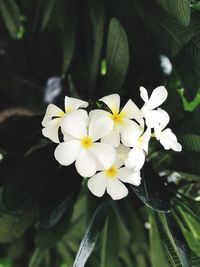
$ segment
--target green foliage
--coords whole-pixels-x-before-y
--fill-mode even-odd
[[[196,267],[200,266],[200,224],[200,208],[199,201],[200,175],[200,115],[199,100],[200,80],[199,76],[200,62],[200,6],[197,0],[126,0],[122,1],[112,0],[107,1],[95,0],[80,1],[76,0],[27,1],[23,0],[0,0],[0,60],[0,153],[0,184],[2,195],[0,203],[0,246],[2,258],[0,266],[7,267],[52,267],[85,267],[161,267]],[[130,97],[140,108],[142,104],[138,97],[139,85],[147,86],[149,93],[159,84],[165,85],[168,90],[168,98],[165,108],[171,116],[170,127],[174,130],[184,150],[179,154],[163,151],[152,142],[148,159],[142,174],[142,182],[139,187],[129,186],[129,194],[126,199],[119,201],[111,201],[106,197],[100,200],[92,196],[87,187],[87,181],[82,179],[72,167],[60,168],[54,158],[55,145],[43,139],[41,132],[41,122],[46,106],[50,102],[63,106],[63,96],[80,97],[89,101],[92,107],[98,108],[97,99],[107,94],[119,93],[123,102]],[[172,66],[172,72],[166,72],[160,61],[160,54],[168,56]],[[178,178],[173,180],[176,173]]]

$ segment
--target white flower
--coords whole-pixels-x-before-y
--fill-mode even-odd
[[[44,118],[42,122],[42,126],[44,127],[42,131],[43,135],[51,140],[56,143],[59,143],[58,131],[62,120],[65,115],[80,108],[86,108],[88,105],[88,103],[79,99],[68,97],[66,95],[65,100],[65,112],[54,104],[49,104],[46,111]]]
[[[150,97],[148,97],[148,93],[146,89],[145,88],[141,86],[140,89],[140,95],[144,102],[145,102],[141,110],[145,119],[147,127],[152,128],[157,124],[157,121],[160,116],[159,111],[155,109],[161,105],[166,99],[168,95],[168,93],[164,86],[160,86],[154,89]]]
[[[96,142],[98,140],[108,133],[111,129],[110,121],[107,117],[103,116],[99,116],[97,121],[94,117],[87,126],[88,116],[85,110],[86,116],[82,116],[83,111],[77,110],[64,117],[61,123],[61,129],[71,137],[65,142],[63,142],[58,145],[55,151],[55,157],[58,162],[62,165],[66,166],[72,164],[75,160],[75,165],[77,170],[81,176],[88,177],[93,176],[96,172],[100,164],[105,168],[109,168],[113,163],[115,159],[116,153],[115,149],[110,145],[108,144]]]
[[[175,151],[180,152],[182,149],[182,147],[180,143],[178,143],[177,138],[170,128],[163,130],[167,125],[168,124],[170,119],[168,114],[164,110],[160,110],[160,112],[162,120],[160,120],[159,124],[156,125],[154,129],[156,139],[160,141],[161,145],[167,150],[171,149]]]
[[[90,116],[91,118],[100,114],[105,116],[105,117],[109,118],[112,128],[110,133],[104,137],[102,139],[103,142],[111,144],[116,147],[118,147],[120,143],[120,137],[121,135],[121,140],[123,144],[127,145],[127,144],[132,137],[138,124],[130,119],[134,119],[143,125],[142,113],[141,112],[138,108],[133,102],[132,100],[129,100],[121,111],[120,110],[120,96],[117,94],[111,94],[100,99],[100,101],[104,102],[109,108],[111,111],[111,113],[104,110],[94,110],[90,112]]]
[[[131,147],[133,147],[131,151],[129,152],[128,157],[125,161],[125,166],[128,168],[132,168],[137,171],[138,171],[143,167],[145,160],[146,156],[148,153],[148,147],[149,141],[151,137],[151,131],[148,127],[145,132],[142,135],[142,131],[136,138],[133,139]]]
[[[89,179],[87,184],[89,189],[94,195],[98,197],[102,197],[104,194],[106,190],[113,200],[118,200],[123,198],[127,196],[128,194],[128,190],[124,183],[128,183],[133,185],[135,186],[139,186],[141,182],[140,172],[136,172],[132,169],[128,169],[128,168],[122,166],[124,163],[118,158],[113,165],[109,168],[105,168]]]

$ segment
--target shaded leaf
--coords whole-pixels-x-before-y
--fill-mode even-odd
[[[106,88],[106,92],[104,93],[108,93],[119,92],[125,80],[128,68],[129,62],[129,48],[126,33],[119,21],[117,19],[113,18],[110,22],[109,27],[107,45],[106,57],[107,65]]]
[[[41,28],[41,30],[44,30],[46,27],[49,21],[50,17],[52,13],[55,2],[55,0],[46,0],[48,1],[43,1],[45,2],[44,5],[42,17]]]
[[[189,24],[190,20],[190,1],[188,0],[156,0],[158,4],[160,4],[168,13],[176,18],[183,26],[187,26]]]
[[[109,202],[103,202],[96,210],[91,220],[83,239],[81,243],[77,254],[75,260],[73,267],[84,267],[95,246],[97,241],[99,237],[99,233],[100,233],[104,225],[108,211],[109,207]]]
[[[179,136],[179,141],[182,145],[183,151],[188,152],[200,152],[200,137],[199,135],[189,134],[186,134]]]
[[[17,38],[17,34],[19,33],[20,27],[20,12],[15,0],[1,0],[0,3],[0,9],[6,25],[9,32],[13,38]]]
[[[74,166],[72,165],[67,168],[63,167],[59,167],[51,176],[48,180],[46,184],[41,188],[41,195],[39,201],[39,210],[40,226],[45,227],[51,227],[55,225],[60,219],[66,211],[68,209],[73,205],[76,195],[80,188],[81,184],[81,176],[77,172]]]
[[[47,251],[37,248],[34,252],[30,260],[28,267],[39,267],[41,264],[45,255],[45,252]]]
[[[142,181],[140,186],[134,187],[136,186],[131,186],[132,189],[142,202],[149,207],[155,210],[162,212],[169,212],[170,210],[169,199],[166,187],[163,182],[161,177],[151,168],[149,164],[146,164],[142,173]]]
[[[58,165],[54,157],[54,153],[55,145],[47,145],[46,147],[40,148],[28,155],[8,173],[7,179],[3,189],[3,203],[7,209],[11,212],[18,213],[22,213],[28,210],[37,204],[38,199],[41,186],[48,178],[52,172]]]

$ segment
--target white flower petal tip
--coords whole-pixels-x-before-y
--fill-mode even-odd
[[[119,112],[120,104],[120,96],[117,94],[113,94],[106,96],[98,100],[104,102],[110,109],[113,113],[117,113]]]

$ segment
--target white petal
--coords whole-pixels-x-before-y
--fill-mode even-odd
[[[76,140],[71,140],[73,141],[64,142],[60,143],[56,148],[54,154],[54,155],[56,159],[61,165],[66,166],[67,166],[73,163],[77,158],[80,152],[81,148],[80,141]]]
[[[93,141],[96,141],[110,133],[114,126],[114,124],[113,120],[106,115],[95,115],[90,122],[89,129],[89,136],[92,137]]]
[[[47,123],[46,122],[46,127],[42,129],[42,134],[46,137],[53,141],[53,142],[58,143],[60,142],[58,136],[58,132],[60,124],[61,119],[59,118],[51,120]]]
[[[115,160],[116,156],[116,151],[111,145],[102,143],[94,143],[90,150],[90,151],[95,157],[103,166],[105,169],[110,168],[113,164]]]
[[[143,150],[138,148],[134,148],[129,152],[128,157],[125,162],[125,166],[128,168],[132,168],[136,171],[138,171],[143,167],[145,160],[145,154]]]
[[[166,150],[169,150],[170,148],[175,151],[180,152],[182,150],[182,146],[177,141],[177,139],[175,135],[171,130],[172,129],[167,128],[167,129],[162,132],[161,131],[160,142]]]
[[[140,172],[136,172],[132,169],[124,167],[120,169],[119,168],[117,178],[121,180],[122,182],[129,183],[135,186],[139,186],[141,182],[141,179]]]
[[[42,123],[43,126],[46,127],[46,123],[48,123],[52,118],[53,117],[62,117],[64,114],[63,110],[58,107],[57,106],[53,104],[49,104],[48,106],[43,120]]]
[[[140,110],[132,100],[130,99],[126,104],[122,110],[121,113],[123,113],[125,118],[128,119],[134,119],[140,123],[140,125],[143,121],[142,117],[143,119],[142,112]]]
[[[122,144],[121,144],[116,148],[117,156],[116,154],[117,164],[115,162],[115,166],[116,164],[118,167],[122,167],[120,166],[124,165],[124,163],[128,156],[128,154],[131,150],[130,148],[125,146]]]
[[[146,109],[142,108],[143,114],[144,115],[146,124],[148,128],[155,128],[158,124],[160,120],[160,115],[159,117],[160,113],[156,110],[147,110],[149,109],[145,110]]]
[[[90,120],[95,116],[98,115],[105,115],[109,116],[110,114],[110,113],[104,110],[98,109],[94,109],[96,110],[93,110],[89,112],[89,116]]]
[[[88,107],[88,102],[80,100],[81,99],[78,99],[66,96],[65,99],[65,108],[66,112],[70,112],[76,110],[80,108],[84,108]]]
[[[165,87],[164,86],[160,86],[156,88],[155,88],[152,93],[149,99],[147,105],[148,103],[148,108],[152,110],[161,105],[166,99],[168,95],[168,93]]]
[[[120,136],[119,132],[118,127],[114,127],[112,131],[111,129],[111,132],[107,135],[102,138],[101,137],[101,142],[109,144],[115,147],[118,147],[120,143]]]
[[[142,99],[145,103],[148,102],[149,97],[148,99],[148,93],[146,89],[142,86],[140,86],[140,95]]]
[[[103,172],[99,172],[99,173],[95,175],[89,179],[87,185],[89,189],[94,195],[98,197],[102,197],[104,194],[106,189],[107,183],[107,181],[105,176]]]
[[[76,161],[75,165],[78,172],[81,176],[85,177],[89,177],[93,176],[96,172],[97,166],[95,157],[87,150],[82,149]]]
[[[83,111],[79,110],[72,112],[68,115],[64,117],[61,123],[62,130],[68,134],[76,138],[80,139],[86,136],[87,136],[87,130],[86,128],[87,124],[86,120],[83,116]]]
[[[106,96],[100,99],[99,100],[103,102],[109,107],[113,114],[114,113],[119,113],[120,105],[120,96],[117,94],[113,94]]]
[[[169,122],[170,120],[169,114],[164,110],[160,108],[158,108],[156,112],[157,112],[156,117],[157,115],[157,119],[156,119],[159,125],[161,130],[165,128]]]
[[[120,131],[122,143],[126,146],[130,146],[131,147],[135,145],[136,141],[141,134],[142,134],[143,130],[143,128],[135,122],[131,120],[127,119],[125,119],[123,124],[120,127]]]
[[[149,143],[151,136],[151,129],[149,128],[147,128],[143,135],[141,137],[142,143],[140,145],[142,149],[146,152],[146,154],[148,153],[148,149]]]
[[[127,196],[128,194],[128,190],[124,184],[122,182],[117,179],[108,179],[107,184],[107,191],[109,195],[110,195],[113,200],[118,200],[123,198]]]

